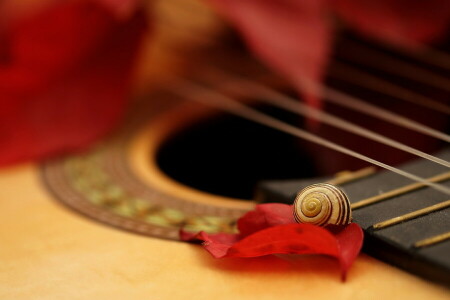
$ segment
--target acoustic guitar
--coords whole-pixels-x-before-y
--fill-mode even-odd
[[[351,187],[363,187],[365,195],[379,195],[406,184],[407,180],[397,182],[364,164],[338,156],[280,132],[237,118],[174,94],[172,89],[154,89],[141,98],[121,130],[89,151],[38,163],[23,164],[0,171],[0,267],[0,299],[229,299],[233,297],[246,299],[450,299],[448,286],[421,277],[365,254],[359,256],[350,270],[346,282],[340,282],[338,264],[328,257],[311,256],[283,259],[273,256],[250,259],[213,259],[199,246],[178,241],[178,229],[233,232],[236,219],[262,201],[289,201],[293,190],[308,182],[333,181],[354,194]],[[260,105],[256,98],[241,100],[298,125],[309,120]],[[441,166],[430,168],[421,161],[405,167],[423,176],[431,176],[441,172]],[[258,80],[287,92],[285,85],[264,76]],[[422,149],[430,151],[442,148],[442,144],[429,142]],[[445,125],[448,120],[438,115],[430,121]],[[397,162],[411,159],[395,153]],[[323,135],[336,135],[322,126]],[[346,140],[350,144],[361,145],[359,140]],[[327,169],[326,161],[337,161]],[[431,189],[413,190],[410,195]],[[380,146],[376,151],[388,151]],[[306,178],[300,181],[284,179]]]

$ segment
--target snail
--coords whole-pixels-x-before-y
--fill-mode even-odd
[[[294,218],[299,223],[307,223],[321,226],[330,225],[346,225],[350,223],[352,219],[350,203],[345,193],[340,189],[333,185],[325,183],[320,183],[311,185],[305,188],[298,193],[294,202]]]

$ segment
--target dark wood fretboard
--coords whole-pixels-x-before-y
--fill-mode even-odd
[[[398,195],[375,204],[365,206],[353,211],[353,221],[359,224],[365,231],[364,251],[384,261],[421,276],[450,286],[450,238],[425,246],[420,246],[420,242],[430,238],[442,236],[450,232],[450,208],[446,208],[430,213],[390,226],[378,229],[374,228],[375,224],[449,200],[449,196],[431,188],[426,187]],[[372,175],[340,185],[347,194],[352,204],[365,199],[411,184],[411,181],[388,171],[381,171]],[[257,198],[262,202],[273,202],[292,203],[297,192],[304,187],[310,184],[329,181],[331,178],[318,178],[314,179],[279,181],[267,181],[260,184],[257,193]],[[419,160],[403,165],[400,169],[428,178],[448,172],[446,168],[425,160]],[[437,154],[437,156],[450,161],[450,148]],[[450,179],[440,183],[450,187]]]

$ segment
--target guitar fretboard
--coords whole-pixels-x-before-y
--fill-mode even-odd
[[[429,212],[420,213],[422,209],[441,204],[449,200],[447,195],[427,187],[423,187],[387,198],[382,201],[361,207],[353,210],[353,220],[361,226],[365,232],[364,251],[382,260],[426,278],[441,282],[450,286],[450,240],[447,236],[450,231],[450,207],[445,207]],[[412,181],[387,171],[384,171],[339,185],[344,189],[353,205],[357,202],[410,185]],[[331,178],[318,178],[313,180],[268,181],[261,184],[258,191],[258,198],[263,202],[275,202],[292,203],[297,192],[304,187],[313,183],[329,181]],[[443,167],[424,160],[421,160],[406,164],[400,169],[428,178],[449,172]],[[419,212],[416,217],[406,218],[400,223],[391,222],[395,219],[415,212]],[[442,159],[450,160],[450,148],[438,154]],[[450,182],[443,179],[442,184],[449,186]],[[385,221],[394,223],[389,225]]]

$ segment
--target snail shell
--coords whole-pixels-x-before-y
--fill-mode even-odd
[[[350,223],[352,219],[350,203],[345,193],[340,189],[330,184],[324,183],[319,183],[308,186],[299,192],[296,197],[294,204],[294,214],[295,220],[299,223],[307,223],[322,226],[330,224],[337,225],[345,225]]]

